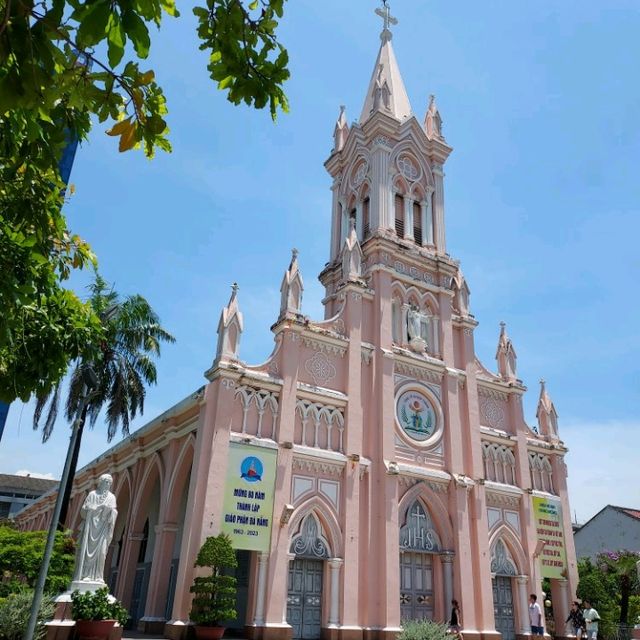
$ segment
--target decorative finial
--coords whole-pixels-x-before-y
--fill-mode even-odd
[[[542,377],[539,381],[539,382],[541,386],[543,391],[545,388],[546,382]]]
[[[506,323],[503,321],[502,321],[499,323],[501,328],[504,329],[506,327]]]
[[[383,30],[381,33],[380,37],[383,42],[386,42],[392,39],[392,34],[388,27],[391,25],[397,25],[398,23],[397,19],[390,14],[390,10],[387,4],[387,0],[382,0],[383,7],[375,9],[375,13],[383,19]]]
[[[292,261],[294,261],[296,260],[299,253],[300,252],[296,249],[298,248],[293,248],[292,251]]]
[[[435,100],[435,96],[434,94],[430,94],[429,97],[429,107],[430,107],[434,104]]]
[[[232,289],[232,293],[235,295],[239,289],[237,282],[233,282],[231,287]]]

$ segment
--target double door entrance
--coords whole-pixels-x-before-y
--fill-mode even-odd
[[[320,638],[321,632],[322,610],[322,595],[323,573],[324,564],[322,560],[296,558],[290,564],[288,580],[287,615],[287,622],[293,627],[293,640],[316,640]]]
[[[433,582],[433,567],[431,554],[406,551],[400,554],[400,592],[401,620],[433,619],[434,615]]]
[[[514,607],[513,603],[512,582],[511,577],[498,575],[493,580],[493,593],[494,611],[496,630],[502,634],[503,640],[515,640]]]

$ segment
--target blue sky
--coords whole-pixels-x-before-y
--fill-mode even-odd
[[[471,308],[479,322],[475,348],[485,364],[493,369],[499,321],[505,320],[518,354],[518,374],[530,388],[525,405],[527,421],[534,423],[539,377],[544,377],[560,416],[561,435],[571,449],[568,459],[571,505],[583,521],[608,503],[640,507],[640,487],[629,479],[636,474],[640,424],[638,394],[639,236],[640,83],[636,80],[640,48],[640,12],[635,0],[603,2],[570,0],[422,2],[395,0],[390,5],[399,22],[392,40],[414,112],[421,122],[430,93],[436,93],[447,140],[455,149],[447,163],[445,192],[448,251],[461,262],[471,290]],[[89,142],[78,151],[71,179],[77,190],[66,210],[72,229],[90,241],[100,260],[101,273],[123,293],[139,292],[148,298],[179,342],[165,349],[159,365],[159,385],[149,391],[145,413],[136,428],[202,385],[215,351],[217,318],[235,280],[240,284],[239,301],[246,320],[240,356],[252,363],[263,361],[272,348],[269,327],[277,316],[280,281],[294,245],[298,248],[306,287],[303,307],[306,314],[320,318],[322,290],[315,278],[327,260],[330,206],[330,180],[322,165],[332,146],[332,132],[340,103],[346,105],[349,122],[359,115],[379,44],[380,19],[372,13],[378,3],[372,1],[289,1],[279,35],[290,51],[292,80],[286,86],[292,110],[272,124],[268,113],[230,105],[206,76],[206,55],[196,49],[193,17],[186,7],[180,20],[167,20],[155,39],[149,64],[167,93],[173,152],[149,162],[139,153],[118,154],[116,141],[96,127]],[[13,404],[0,449],[0,472],[24,471],[58,475],[61,470],[69,431],[61,420],[46,447],[31,430],[32,406]],[[106,447],[105,432],[98,427],[84,440],[80,463],[86,463]]]

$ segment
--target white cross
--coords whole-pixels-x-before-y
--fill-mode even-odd
[[[391,35],[389,28],[390,25],[397,25],[398,23],[397,19],[390,14],[390,9],[387,5],[385,0],[383,0],[383,7],[375,9],[375,13],[382,18],[384,22],[382,35],[385,36],[390,37]]]

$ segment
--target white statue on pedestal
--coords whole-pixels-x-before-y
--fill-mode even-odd
[[[112,539],[117,517],[116,500],[114,494],[109,491],[113,482],[111,475],[103,474],[99,479],[97,489],[92,491],[87,495],[81,510],[83,521],[78,542],[75,571],[72,587],[87,590],[88,583],[99,583],[94,587],[104,586],[104,568],[108,549]]]
[[[419,353],[424,352],[427,347],[427,344],[423,337],[422,325],[426,322],[427,318],[425,314],[421,313],[418,309],[412,307],[408,309],[407,318],[407,328],[409,339],[409,344],[412,350]]]

